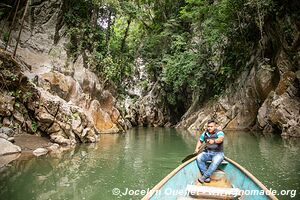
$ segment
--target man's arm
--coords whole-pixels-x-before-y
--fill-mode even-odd
[[[204,140],[204,133],[202,133],[199,138],[196,145],[195,152],[194,150],[195,153],[199,151],[200,146],[203,144]]]
[[[224,140],[224,136],[225,136],[223,131],[219,131],[217,134],[218,138],[216,140],[215,138],[215,143],[217,143],[218,144],[223,142]]]
[[[218,138],[214,140],[215,141],[213,142],[218,144],[223,142],[224,138],[223,136],[219,136]]]
[[[195,151],[193,152],[197,153],[198,152],[200,147],[202,143],[199,138],[198,141],[196,145]]]
[[[207,142],[210,144],[214,144],[214,143],[218,144],[223,142],[224,140],[224,132],[220,131],[218,134],[218,138],[216,139],[209,139]]]

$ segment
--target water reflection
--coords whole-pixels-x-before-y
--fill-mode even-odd
[[[59,153],[40,157],[23,157],[13,162],[11,166],[4,168],[0,173],[0,193],[1,199],[117,199],[140,199],[141,196],[120,197],[112,195],[112,188],[118,188],[124,192],[126,188],[133,189],[147,189],[153,186],[172,170],[178,166],[183,158],[194,150],[197,136],[190,136],[184,131],[177,131],[173,129],[151,128],[140,128],[131,130],[128,134],[120,135],[102,135],[99,143],[87,145],[87,144],[66,149]],[[239,132],[226,132],[225,147],[225,155],[237,161],[262,181],[267,187],[275,189],[296,189],[300,192],[299,181],[300,158],[299,153],[299,140],[283,140],[279,137],[273,136],[261,136],[260,134]]]
[[[300,139],[294,138],[291,140],[283,140],[280,136],[274,135],[262,135],[259,133],[252,133],[252,134],[240,132],[227,132],[225,144],[226,155],[237,161],[251,172],[269,188],[280,190],[295,190],[300,191],[300,182],[299,184],[300,174],[299,172],[300,168],[300,156],[299,152],[300,144]],[[290,199],[286,196],[280,196],[280,199]]]

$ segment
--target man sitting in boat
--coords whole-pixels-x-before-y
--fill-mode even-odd
[[[209,120],[207,124],[207,130],[202,133],[197,143],[195,150],[195,152],[198,152],[201,145],[205,142],[207,145],[202,153],[200,153],[197,157],[197,164],[200,171],[202,175],[198,180],[200,183],[206,182],[206,183],[210,182],[210,177],[212,174],[217,168],[224,158],[223,145],[224,136],[224,132],[217,129],[216,126],[216,122],[213,120]],[[206,166],[206,161],[212,161],[208,168],[208,170]]]

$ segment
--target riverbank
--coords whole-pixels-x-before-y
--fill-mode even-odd
[[[8,165],[13,161],[17,159],[25,160],[47,154],[57,154],[74,147],[71,145],[67,145],[61,146],[55,143],[52,143],[49,138],[28,134],[19,134],[14,136],[14,140],[12,144],[13,145],[20,148],[20,152],[10,153],[3,155],[0,156],[0,168],[1,168]]]

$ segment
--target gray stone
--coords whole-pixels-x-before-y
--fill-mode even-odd
[[[14,131],[10,128],[6,127],[1,127],[0,129],[0,133],[3,133],[10,137],[12,137],[14,135]]]
[[[44,155],[48,153],[48,150],[44,148],[38,148],[34,150],[33,153],[35,156],[39,156]]]
[[[15,145],[8,141],[2,138],[0,138],[0,155],[5,155],[10,154],[17,153],[21,152],[21,148],[19,146]]]
[[[15,102],[15,98],[11,96],[7,95],[3,95],[1,92],[0,97],[0,115],[5,116],[10,116],[13,110],[13,106]]]
[[[15,141],[14,137],[9,137],[7,140],[12,143],[16,142]]]
[[[16,120],[22,124],[25,120],[22,114],[16,110],[15,110],[13,114],[13,116]]]
[[[2,125],[6,127],[9,127],[11,124],[11,120],[10,122],[9,118],[5,117],[3,120]]]
[[[53,144],[49,147],[48,148],[49,151],[55,151],[59,148],[59,144],[55,143]]]
[[[20,153],[16,154],[13,154],[0,156],[0,168],[4,167],[5,166],[14,160],[18,159],[21,155]]]
[[[164,126],[167,122],[171,122],[166,111],[167,110],[165,106],[162,102],[159,95],[162,91],[159,83],[158,80],[152,87],[152,89],[144,96],[140,98],[133,104],[129,106],[128,107],[126,111],[127,112],[126,117],[133,125],[146,126]]]
[[[9,138],[6,134],[2,133],[0,133],[0,138],[2,138],[6,140]]]

